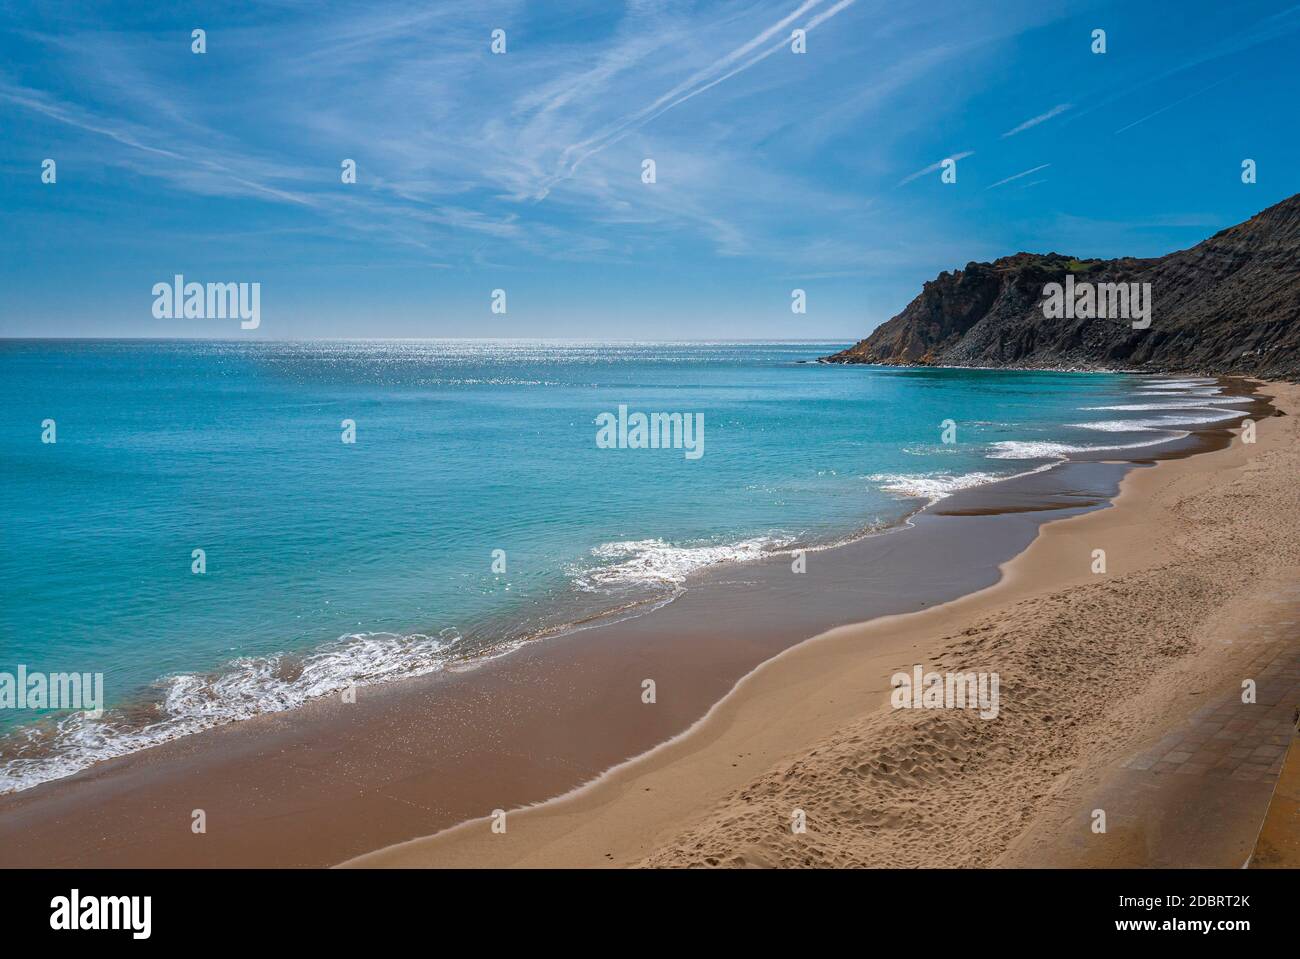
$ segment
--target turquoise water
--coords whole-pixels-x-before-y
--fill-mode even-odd
[[[109,710],[101,720],[0,709],[0,790],[21,788],[156,741],[347,687],[440,669],[451,658],[498,651],[527,636],[607,610],[670,600],[697,568],[797,546],[824,545],[896,524],[930,497],[1055,463],[1068,451],[1157,442],[1226,409],[1208,382],[1100,374],[849,368],[803,362],[844,347],[842,343],[619,344],[469,341],[300,342],[0,341],[0,578],[0,670],[102,672]],[[595,418],[622,405],[633,411],[704,414],[704,455],[691,460],[682,449],[598,449]],[[206,573],[191,572],[194,549],[206,552]],[[355,421],[356,443],[342,443],[343,420]],[[956,443],[942,443],[942,422],[955,421]],[[46,419],[55,420],[56,443],[41,442]],[[493,572],[493,550],[504,550],[506,572]]]

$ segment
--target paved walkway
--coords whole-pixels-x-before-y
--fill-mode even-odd
[[[1213,686],[1208,697],[1163,737],[1118,760],[1076,799],[1058,798],[1001,865],[1050,865],[1070,867],[1206,867],[1239,868],[1248,863],[1270,866],[1273,857],[1300,866],[1300,746],[1292,747],[1300,698],[1300,586],[1288,586],[1272,591],[1232,636],[1241,664]],[[1106,810],[1107,833],[1095,835],[1088,827],[1092,809]],[[1256,681],[1256,702],[1243,704],[1241,683],[1246,677]],[[1290,747],[1287,776],[1274,794]],[[1262,849],[1252,857],[1258,838]]]
[[[1170,733],[1152,747],[1121,764],[1124,769],[1220,778],[1243,782],[1266,782],[1270,787],[1277,780],[1294,731],[1294,711],[1300,703],[1300,643],[1269,643],[1255,660],[1251,677],[1257,682],[1257,702],[1245,705],[1236,691],[1223,700],[1202,707],[1193,713],[1187,726]]]
[[[1250,868],[1300,868],[1300,733],[1296,733],[1292,741],[1250,861]]]

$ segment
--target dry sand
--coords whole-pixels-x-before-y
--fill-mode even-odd
[[[487,817],[351,860],[351,866],[783,866],[1242,865],[1258,830],[1278,758],[1250,736],[1280,739],[1290,686],[1255,705],[1240,704],[1241,680],[1264,668],[1271,677],[1293,677],[1300,564],[1300,454],[1296,442],[1299,388],[1268,383],[1261,391],[1289,415],[1260,422],[1257,441],[1130,472],[1112,508],[1049,523],[1027,550],[1006,564],[998,584],[936,608],[831,630],[778,655],[751,672],[690,731],[563,797],[507,814],[505,833],[494,832]],[[928,670],[997,672],[1001,678],[1001,715],[990,721],[963,710],[894,710],[889,707],[890,676],[919,662]],[[1160,757],[1162,744],[1182,735],[1223,750],[1220,766]],[[1108,797],[1111,829],[1093,833],[1091,811],[1098,796]],[[794,810],[807,814],[806,833],[790,830]],[[1090,570],[1097,548],[1106,552],[1106,573]],[[1141,771],[1152,783],[1125,784],[1124,776]],[[1172,814],[1183,828],[1158,828]]]

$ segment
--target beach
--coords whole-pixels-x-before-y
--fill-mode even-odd
[[[1166,734],[1177,708],[1218,692],[1194,677],[1219,677],[1249,642],[1203,633],[1216,614],[1224,636],[1239,622],[1228,610],[1251,605],[1295,561],[1278,529],[1295,514],[1287,504],[1293,419],[1268,416],[1259,422],[1259,442],[1245,447],[1220,425],[1121,463],[1081,457],[1058,468],[956,493],[913,517],[907,528],[808,553],[806,574],[792,575],[789,555],[705,571],[678,600],[643,616],[589,624],[473,666],[360,690],[355,704],[324,696],[298,709],[256,716],[96,764],[79,774],[0,797],[0,832],[6,865],[397,865],[401,866],[782,864],[989,865],[1011,852],[1033,865],[1060,830],[1032,839],[1047,810],[1070,816],[1063,779],[1089,782],[1145,735]],[[967,713],[888,710],[890,675],[913,666],[999,671],[1004,705],[995,721]],[[1220,830],[1232,856],[1261,816],[1245,800],[1230,805],[1238,832]],[[1261,392],[1290,411],[1293,387],[1267,383]],[[794,838],[788,824],[795,807],[807,814],[808,831]],[[1275,498],[1277,515],[1252,516],[1245,506]],[[1107,573],[1089,572],[1095,548],[1107,550]],[[1272,759],[1255,772],[1246,794],[1262,790]],[[494,809],[506,812],[505,833],[489,829]],[[190,829],[196,809],[204,811],[205,832]],[[646,679],[654,680],[654,702],[644,700]]]
[[[1260,421],[1256,440],[1129,472],[1112,507],[1050,522],[1026,550],[1005,564],[997,584],[932,609],[835,629],[776,656],[751,673],[686,734],[554,801],[509,813],[505,832],[492,831],[490,817],[354,859],[348,865],[413,867],[782,866],[1243,866],[1249,857],[1292,731],[1300,665],[1297,655],[1298,592],[1296,386],[1268,382],[1261,389],[1285,415]],[[933,668],[998,670],[1003,680],[1000,717],[989,722],[968,711],[890,709],[890,676],[917,663]],[[1106,550],[1106,573],[1091,572],[1095,549]],[[1241,702],[1245,679],[1258,687],[1254,703]],[[806,832],[790,829],[794,810],[805,813]],[[1106,813],[1105,832],[1095,830],[1098,808]]]

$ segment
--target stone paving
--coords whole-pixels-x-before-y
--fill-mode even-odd
[[[1235,703],[1199,710],[1188,730],[1166,736],[1152,749],[1122,764],[1127,769],[1222,777],[1245,781],[1273,778],[1280,772],[1290,726],[1287,707],[1257,710],[1257,718],[1245,718],[1243,704]]]
[[[1296,726],[1300,697],[1300,585],[1273,588],[1224,642],[1235,648],[1234,667],[1213,680],[1197,707],[1174,719],[1170,732],[1121,758],[1079,795],[1063,795],[1046,802],[1040,823],[1011,851],[1000,865],[1232,868],[1288,862],[1293,854],[1300,863],[1300,770],[1300,744]],[[1101,836],[1090,830],[1090,814],[1099,808],[1107,813],[1107,831]],[[1266,857],[1254,853],[1267,813],[1271,830]],[[1242,680],[1255,680],[1255,703],[1242,702]],[[1276,788],[1285,762],[1288,772],[1295,772],[1289,791]]]
[[[1170,733],[1149,748],[1120,764],[1129,770],[1222,778],[1247,782],[1276,780],[1295,729],[1297,703],[1300,704],[1300,645],[1293,637],[1266,638],[1243,677],[1256,680],[1256,702],[1243,704],[1241,693],[1229,693],[1218,701],[1204,705],[1191,714],[1188,725]],[[1284,625],[1300,631],[1296,623],[1278,623]]]

